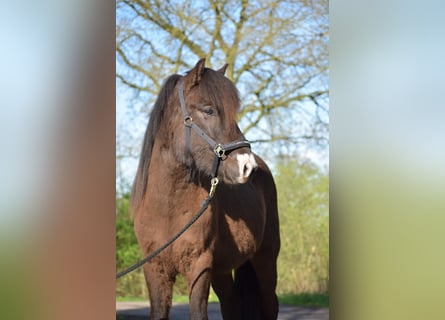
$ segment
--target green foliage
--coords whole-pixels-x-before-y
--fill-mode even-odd
[[[135,235],[133,229],[133,223],[129,215],[129,196],[130,195],[126,194],[122,197],[117,199],[116,208],[117,208],[116,227],[116,263],[118,269],[122,269],[129,265],[133,263],[140,258],[140,252]]]
[[[116,199],[116,269],[119,271],[123,270],[141,259],[141,254],[133,228],[133,222],[129,214],[129,195],[128,193]],[[122,297],[128,296],[143,297],[148,297],[143,273],[141,268],[117,280],[116,289],[116,295]]]
[[[277,168],[277,173],[275,179],[277,185],[280,221],[280,226],[282,247],[278,261],[278,293],[284,293],[322,293],[327,292],[329,283],[329,236],[328,175],[324,173],[315,165],[309,162],[302,162],[295,159],[288,159],[279,161]]]

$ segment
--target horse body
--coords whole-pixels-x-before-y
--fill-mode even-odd
[[[172,289],[176,275],[182,273],[188,282],[190,302],[190,319],[207,319],[207,301],[211,284],[220,300],[224,319],[277,319],[278,305],[275,292],[276,282],[276,261],[280,245],[276,201],[276,192],[271,173],[264,162],[244,146],[229,153],[220,166],[217,174],[222,180],[208,209],[188,230],[169,247],[143,267],[150,295],[151,319],[167,319],[171,305]],[[144,255],[149,254],[168,240],[185,225],[200,208],[210,189],[209,173],[212,165],[212,152],[196,135],[192,135],[190,146],[186,146],[182,115],[178,111],[179,96],[176,92],[178,81],[184,81],[187,104],[193,118],[210,136],[228,141],[235,141],[243,138],[230,110],[235,111],[238,106],[231,106],[238,101],[232,97],[217,97],[217,102],[197,91],[198,86],[215,77],[219,90],[226,91],[231,89],[222,72],[205,69],[203,59],[185,78],[175,77],[165,84],[152,113],[145,138],[142,155],[132,194],[132,210],[135,216],[134,226],[138,241]],[[218,116],[209,116],[208,105],[213,106]],[[257,167],[255,172],[251,172],[252,167]],[[237,270],[233,279],[232,270]]]

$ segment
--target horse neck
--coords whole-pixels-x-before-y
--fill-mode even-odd
[[[178,193],[183,192],[190,198],[190,191],[194,194],[207,193],[205,186],[206,182],[200,179],[199,175],[195,175],[183,164],[176,158],[172,149],[161,148],[162,143],[156,141],[153,147],[152,155],[150,164],[148,184],[152,186],[155,185],[156,192],[161,192],[167,196],[174,194],[178,197]]]

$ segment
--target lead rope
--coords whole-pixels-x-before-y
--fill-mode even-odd
[[[136,269],[140,267],[144,264],[148,262],[164,250],[184,233],[188,228],[194,224],[205,211],[208,207],[208,206],[216,191],[217,186],[220,180],[216,177],[211,178],[211,187],[208,195],[202,204],[200,209],[184,227],[173,237],[169,240],[162,246],[160,247],[145,258],[124,270],[116,274],[116,280]]]

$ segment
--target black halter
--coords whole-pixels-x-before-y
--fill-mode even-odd
[[[200,128],[194,123],[192,117],[188,113],[186,107],[184,96],[184,83],[183,79],[179,79],[179,98],[182,111],[184,118],[185,131],[186,139],[186,146],[190,153],[190,140],[191,128],[203,139],[210,145],[215,155],[212,172],[212,178],[216,178],[219,165],[220,161],[226,159],[226,152],[227,152],[244,147],[250,148],[250,143],[246,140],[236,141],[225,144],[221,144],[216,142],[210,137]]]

